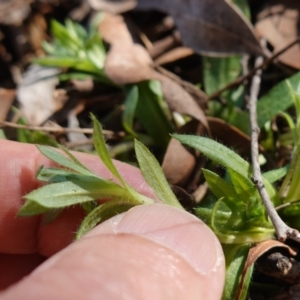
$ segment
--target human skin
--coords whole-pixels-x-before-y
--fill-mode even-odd
[[[67,209],[51,224],[43,224],[41,216],[27,217],[16,217],[17,212],[24,202],[22,196],[42,185],[35,178],[36,169],[41,165],[48,167],[55,165],[37,151],[36,146],[0,140],[0,290],[0,300],[9,299],[144,299],[220,299],[224,282],[224,259],[221,247],[213,232],[199,219],[188,213],[172,207],[161,204],[143,178],[138,169],[121,162],[115,161],[115,165],[127,182],[141,193],[155,200],[155,204],[136,207],[101,224],[77,241],[73,242],[75,232],[84,216],[83,212],[78,206]],[[112,179],[112,176],[97,156],[77,153],[77,158],[93,171],[106,178]]]

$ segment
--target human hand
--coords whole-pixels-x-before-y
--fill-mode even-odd
[[[52,223],[43,226],[41,216],[21,218],[15,216],[23,202],[23,196],[40,185],[35,179],[36,169],[41,165],[48,167],[54,164],[39,153],[35,146],[0,140],[0,289],[8,286],[29,274],[20,281],[0,293],[0,299],[155,299],[219,299],[222,293],[224,278],[224,259],[221,247],[217,239],[208,227],[198,219],[190,214],[160,203],[144,206],[138,206],[101,224],[79,240],[71,244],[84,213],[78,206],[67,209]],[[115,161],[116,166],[127,182],[141,193],[156,200],[155,195],[145,182],[138,169],[123,163]],[[77,157],[94,172],[106,178],[112,177],[97,157],[78,153]]]

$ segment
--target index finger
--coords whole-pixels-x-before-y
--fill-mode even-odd
[[[36,172],[39,166],[54,166],[53,162],[43,156],[34,145],[22,144],[15,142],[0,140],[0,151],[1,155],[0,164],[0,253],[23,254],[34,253],[39,252],[44,255],[49,256],[60,250],[72,241],[81,219],[84,217],[83,211],[78,207],[67,209],[61,214],[57,220],[47,225],[42,225],[41,216],[25,217],[16,217],[17,213],[24,201],[22,197],[31,191],[37,188],[40,184],[35,178]],[[140,172],[137,168],[121,162],[115,161],[115,164],[121,174],[129,184],[135,188],[141,193],[151,198],[156,198],[153,192],[143,178]],[[80,153],[75,156],[89,168],[96,173],[108,179],[113,179],[113,177],[97,156]]]

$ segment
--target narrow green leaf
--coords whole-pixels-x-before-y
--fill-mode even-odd
[[[242,71],[240,62],[241,58],[240,56],[233,56],[231,57],[203,57],[204,69],[203,67],[204,72],[203,77],[204,81],[205,91],[208,95],[213,93],[227,84],[238,77]],[[230,94],[227,91],[225,94],[226,95]]]
[[[136,109],[139,97],[139,93],[138,86],[136,85],[132,85],[134,86],[131,86],[126,95],[126,100],[125,98],[124,106],[125,106],[122,118],[122,121],[124,129],[133,136],[137,138],[137,134],[134,130],[133,127],[133,123]]]
[[[6,137],[3,129],[0,129],[0,139],[8,139]]]
[[[244,200],[241,201],[247,201],[248,198],[255,196],[257,190],[254,184],[251,180],[246,177],[242,176],[238,173],[234,171],[230,168],[228,168],[228,172],[229,172],[232,183],[238,195]]]
[[[289,108],[293,103],[293,98],[290,92],[289,86],[287,85],[286,80],[282,81],[273,88],[265,95],[261,98],[259,100],[257,109],[258,113],[258,122],[260,127],[264,125],[264,123],[272,119],[276,115],[281,112]],[[288,78],[290,85],[294,91],[296,91],[299,83],[300,77],[300,71],[294,75]]]
[[[278,114],[287,109],[293,104],[293,98],[291,95],[288,87],[285,80],[284,80],[279,83],[266,94],[259,99],[257,104],[258,120],[258,124],[260,128],[268,121]],[[288,78],[288,80],[293,90],[297,91],[300,78],[300,71],[294,75]],[[235,119],[236,120],[232,120],[232,124],[237,124],[242,122],[245,123],[249,123],[249,115],[246,111],[242,113],[237,115]],[[249,133],[249,131],[245,133]]]
[[[172,136],[176,139],[180,141],[180,142],[200,151],[206,156],[218,164],[226,168],[230,168],[244,177],[247,178],[250,170],[250,166],[249,163],[236,153],[225,146],[211,139],[199,136],[187,135],[173,134]]]
[[[252,226],[252,224],[248,224],[248,220],[249,221],[243,211],[229,211],[224,198],[220,198],[216,203],[213,208],[211,214],[211,218],[209,222],[210,226],[214,232],[217,236],[220,242],[224,244],[236,244],[255,243],[274,238],[274,229],[270,223],[263,222],[260,226]]]
[[[91,114],[91,120],[92,118],[94,128],[93,133],[93,140],[95,148],[99,156],[102,161],[106,166],[111,173],[122,183],[124,187],[128,186],[121,176],[114,165],[111,158],[110,159],[109,153],[107,149],[104,137],[102,130],[102,126],[93,114]]]
[[[72,21],[69,19],[68,18],[65,22],[65,27],[68,33],[79,45],[83,46],[84,42],[87,37],[87,33],[85,29],[78,23],[76,23]]]
[[[245,262],[247,258],[250,247],[247,243],[246,245],[229,245],[225,247],[224,252],[226,260],[226,275],[224,289],[223,293],[222,300],[230,300],[235,299],[241,277],[244,267]]]
[[[239,204],[234,201],[235,199],[239,200],[238,196],[233,186],[228,183],[215,173],[211,171],[206,169],[202,169],[205,178],[209,187],[213,193],[218,199],[224,197],[227,199],[226,203],[230,209],[237,209]]]
[[[239,300],[243,300],[250,299],[247,297],[249,293],[248,294],[249,287],[251,282],[254,269],[254,264],[253,264],[247,268],[246,273],[245,273],[243,278],[243,282],[240,283],[239,290],[238,298],[235,299]]]
[[[85,167],[82,167],[82,165],[80,162],[79,164],[71,160],[60,153],[56,150],[50,147],[39,145],[37,146],[41,153],[58,164],[62,166],[75,171],[78,173],[83,175],[96,176],[95,174],[90,171]]]
[[[72,35],[71,32],[67,31],[69,30],[61,24],[55,20],[52,20],[51,23],[51,30],[56,40],[57,38],[57,40],[64,45],[73,49],[77,49],[81,47],[82,45],[79,40]]]
[[[99,45],[95,44],[87,50],[86,54],[89,59],[99,70],[103,70],[106,56],[106,53],[102,51]]]
[[[166,113],[167,107],[166,103],[162,97],[161,98],[161,93],[156,93],[158,81],[153,87],[153,81],[146,81],[138,83],[139,93],[139,98],[136,109],[136,116],[143,126],[159,147],[165,150],[169,142],[170,138],[169,134],[174,131],[172,123],[169,119]]]
[[[84,59],[74,56],[75,57],[49,56],[47,57],[46,57],[34,59],[34,63],[36,63],[45,66],[53,67],[68,68],[72,68],[85,72],[95,73],[99,72],[99,70],[92,62],[85,58]]]
[[[158,198],[164,203],[179,208],[183,209],[181,205],[172,191],[169,185],[159,164],[155,158],[152,154],[143,144],[136,140],[135,141],[135,151],[139,165],[144,177],[149,185],[153,190]]]
[[[78,174],[71,171],[57,168],[45,168],[42,166],[38,169],[36,177],[37,179],[38,180],[51,183],[58,182],[68,181],[68,176],[73,175],[78,175]]]
[[[273,183],[284,177],[287,173],[289,166],[284,166],[286,167],[283,167],[273,170],[263,173],[263,177],[271,183]]]
[[[21,208],[18,214],[23,216],[28,215],[35,215],[50,209],[61,208],[89,201],[97,200],[102,198],[113,197],[124,199],[131,201],[136,204],[129,192],[111,181],[104,180],[90,176],[85,176],[75,175],[71,181],[62,182],[50,184],[33,191],[25,196],[26,202]]]
[[[127,184],[121,176],[114,165],[107,149],[103,134],[101,125],[95,117],[95,116],[91,114],[91,117],[94,125],[93,138],[95,148],[100,158],[113,175],[118,179],[126,190],[131,196],[131,197],[135,202],[136,200],[136,204],[146,204],[153,203],[153,200],[147,197],[140,194]]]
[[[61,145],[59,145],[59,147],[66,155],[68,157],[78,166],[84,169],[89,173],[86,174],[94,175],[91,171],[76,158],[67,148]]]
[[[78,239],[92,229],[98,224],[116,215],[124,212],[137,205],[127,202],[123,202],[118,199],[119,200],[112,200],[105,202],[105,203],[98,206],[92,211],[88,214],[82,222],[79,229],[78,230],[76,235],[76,239]]]

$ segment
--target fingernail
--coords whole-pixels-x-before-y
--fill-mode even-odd
[[[139,206],[135,207],[123,214],[114,217],[98,226],[85,236],[92,236],[102,234],[119,234],[123,233],[130,234],[137,234],[171,249],[183,258],[200,274],[205,275],[218,269],[224,265],[224,260],[221,246],[217,238],[205,224],[193,215],[184,211],[162,204],[150,204],[152,205]]]

